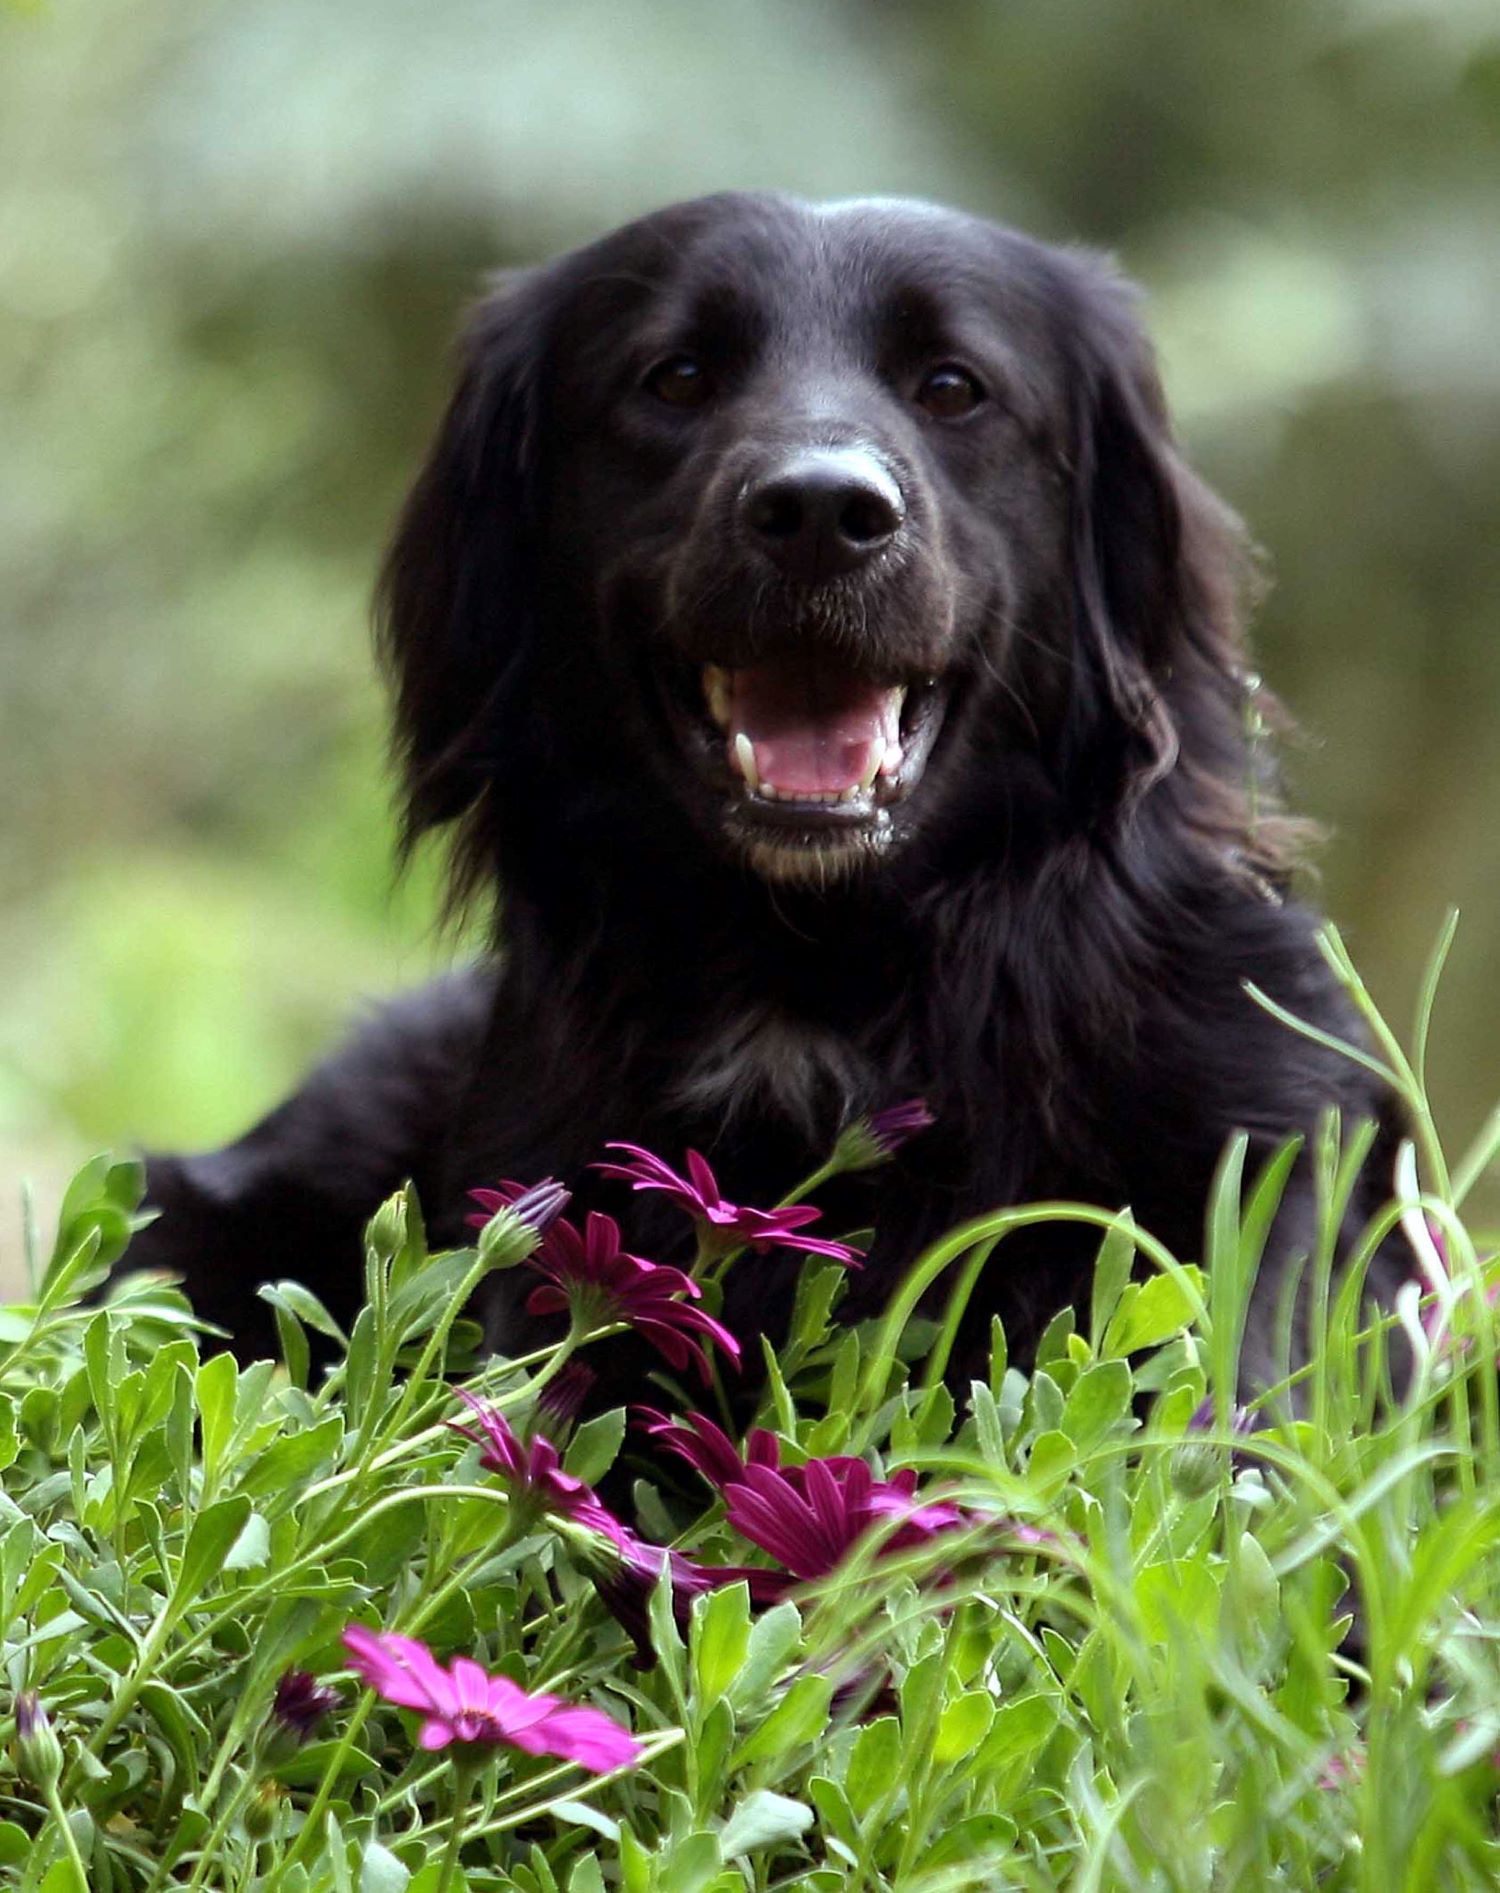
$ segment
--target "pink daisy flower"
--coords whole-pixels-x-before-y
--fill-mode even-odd
[[[821,1217],[821,1211],[812,1205],[793,1205],[767,1211],[734,1204],[722,1198],[713,1170],[699,1153],[690,1150],[685,1154],[689,1176],[684,1177],[643,1147],[615,1141],[605,1147],[629,1153],[630,1163],[601,1162],[591,1166],[604,1175],[630,1182],[636,1191],[659,1191],[688,1212],[721,1251],[746,1245],[759,1254],[775,1247],[824,1256],[857,1267],[860,1251],[849,1244],[798,1233]]]
[[[440,1750],[451,1745],[511,1747],[532,1755],[554,1755],[597,1773],[636,1763],[642,1750],[635,1738],[610,1717],[592,1708],[569,1705],[552,1695],[528,1693],[506,1677],[491,1676],[474,1660],[460,1657],[444,1668],[422,1642],[394,1633],[380,1633],[352,1623],[342,1637],[356,1674],[390,1703],[419,1712],[424,1717],[417,1741],[424,1750]]]
[[[740,1534],[773,1556],[795,1580],[806,1581],[829,1575],[868,1530],[893,1521],[896,1527],[882,1540],[882,1553],[910,1549],[962,1524],[965,1516],[957,1505],[948,1502],[918,1503],[914,1471],[898,1471],[889,1482],[877,1481],[864,1461],[852,1457],[811,1459],[802,1466],[782,1469],[760,1464],[746,1464],[740,1477],[722,1488],[728,1520]]]
[[[695,1304],[701,1297],[701,1287],[682,1271],[629,1254],[621,1249],[619,1225],[608,1215],[590,1211],[582,1233],[570,1222],[560,1217],[552,1223],[526,1264],[549,1279],[528,1297],[527,1308],[533,1314],[566,1313],[580,1325],[623,1320],[680,1370],[692,1363],[705,1383],[709,1380],[708,1360],[698,1335],[712,1341],[739,1367],[741,1347],[727,1328]]]
[[[773,1434],[761,1428],[752,1429],[748,1436],[744,1458],[721,1427],[701,1413],[691,1413],[682,1421],[675,1420],[651,1407],[635,1408],[635,1419],[650,1436],[688,1462],[712,1486],[721,1489],[743,1478],[747,1462],[777,1470],[780,1458],[779,1443]]]
[[[453,1391],[473,1412],[477,1426],[448,1422],[453,1429],[482,1446],[480,1464],[507,1480],[514,1502],[575,1521],[624,1549],[630,1537],[625,1527],[609,1512],[586,1483],[563,1469],[558,1451],[550,1440],[538,1433],[523,1443],[500,1411],[461,1388]]]

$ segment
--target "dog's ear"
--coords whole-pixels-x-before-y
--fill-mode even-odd
[[[1130,811],[1155,784],[1182,768],[1192,774],[1233,774],[1244,766],[1245,676],[1241,660],[1243,601],[1250,569],[1248,541],[1236,517],[1187,466],[1175,444],[1152,351],[1137,320],[1132,289],[1103,265],[1079,262],[1075,279],[1072,561],[1075,661],[1066,737],[1075,766],[1072,774],[1096,816]]]
[[[376,604],[378,642],[395,694],[395,743],[405,790],[404,847],[468,811],[490,778],[505,704],[521,683],[533,637],[536,543],[541,507],[539,392],[553,291],[547,270],[507,273],[475,313],[461,344],[459,379],[426,462],[401,514],[381,575]]]

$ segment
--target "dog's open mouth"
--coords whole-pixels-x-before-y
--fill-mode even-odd
[[[711,784],[724,796],[727,824],[758,866],[782,879],[795,873],[795,857],[806,856],[814,873],[883,849],[894,835],[894,814],[920,781],[942,718],[944,691],[937,679],[917,675],[898,681],[873,677],[826,654],[799,652],[736,669],[705,664],[697,676],[702,698],[692,747]]]

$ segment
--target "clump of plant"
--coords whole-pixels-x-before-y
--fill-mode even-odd
[[[1326,947],[1370,1021],[1372,1049],[1416,1127],[1387,1208],[1338,1260],[1335,1241],[1370,1132],[1327,1121],[1309,1152],[1322,1222],[1300,1298],[1316,1328],[1309,1363],[1242,1407],[1236,1362],[1257,1266],[1298,1149],[1289,1144],[1252,1173],[1243,1139],[1225,1151],[1198,1258],[1171,1256],[1124,1213],[1051,1203],[982,1216],[933,1246],[879,1320],[844,1327],[836,1315],[854,1245],[814,1231],[816,1187],[835,1171],[881,1161],[922,1122],[915,1104],[850,1128],[822,1171],[775,1209],[728,1204],[703,1159],[620,1146],[601,1160],[635,1188],[665,1193],[697,1227],[697,1260],[681,1271],[630,1254],[610,1217],[569,1220],[567,1190],[551,1180],[486,1193],[472,1249],[431,1254],[409,1191],[385,1204],[366,1235],[366,1302],[347,1335],[300,1285],[269,1286],[283,1358],[240,1369],[206,1339],[170,1284],[108,1275],[138,1219],[139,1168],[99,1158],[76,1178],[28,1303],[0,1311],[1,1867],[18,1888],[411,1893],[738,1893],[742,1890],[1490,1886],[1499,1872],[1500,1422],[1490,1267],[1462,1209],[1500,1140],[1500,1116],[1461,1162],[1447,1162],[1425,1093],[1425,1046],[1436,964],[1408,1059],[1330,936]],[[955,1393],[943,1375],[965,1300],[1012,1230],[1051,1217],[1095,1224],[1101,1237],[1090,1306],[1058,1315],[1023,1373],[996,1327],[987,1377]],[[765,1358],[761,1410],[741,1434],[715,1396],[740,1347],[715,1315],[720,1280],[771,1245],[805,1253],[788,1344]],[[464,1309],[485,1275],[523,1270],[534,1309],[561,1317],[562,1339],[519,1358],[484,1357]],[[660,1356],[660,1399],[579,1421],[594,1351],[629,1326]],[[1419,1275],[1387,1315],[1363,1309],[1361,1275],[1377,1245],[1402,1227]],[[633,1505],[608,1506],[596,1488],[634,1463]],[[1392,1330],[1412,1371],[1392,1389]],[[315,1378],[310,1334],[336,1358]]]

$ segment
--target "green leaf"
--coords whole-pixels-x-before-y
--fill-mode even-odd
[[[995,1709],[994,1700],[985,1689],[963,1692],[945,1706],[940,1717],[933,1747],[934,1760],[944,1765],[959,1761],[975,1752],[989,1731]]]
[[[997,1772],[1019,1759],[1034,1757],[1055,1731],[1064,1714],[1062,1704],[1056,1696],[1038,1692],[1000,1705],[975,1763],[975,1773]]]
[[[596,1857],[589,1855],[578,1861],[568,1881],[568,1893],[606,1893],[602,1871]]]
[[[223,1570],[226,1557],[243,1530],[251,1512],[249,1497],[237,1494],[215,1502],[195,1518],[186,1541],[174,1589],[174,1606],[179,1611],[191,1605],[200,1595],[208,1583]]]
[[[887,1714],[861,1727],[851,1750],[843,1784],[844,1792],[856,1816],[862,1821],[888,1797],[901,1778],[902,1742],[900,1725],[896,1717]]]
[[[799,1644],[802,1626],[797,1606],[790,1600],[783,1600],[760,1617],[752,1626],[745,1660],[728,1693],[736,1709],[749,1709],[758,1705],[782,1668]]]
[[[1091,1300],[1089,1333],[1096,1352],[1102,1352],[1105,1333],[1129,1278],[1136,1251],[1135,1241],[1125,1226],[1116,1223],[1105,1233],[1096,1258]]]
[[[277,1332],[280,1358],[285,1365],[288,1379],[294,1387],[306,1389],[308,1382],[311,1360],[311,1353],[306,1331],[301,1322],[285,1306],[274,1306],[273,1311]]]
[[[290,1280],[262,1284],[256,1291],[258,1296],[275,1308],[283,1309],[306,1326],[343,1346],[347,1345],[345,1333],[320,1300],[300,1283]]]
[[[648,1601],[648,1616],[652,1647],[678,1701],[686,1702],[685,1650],[676,1622],[673,1605],[673,1590],[669,1563],[663,1559],[661,1571]]]
[[[1178,1640],[1186,1628],[1208,1635],[1217,1620],[1219,1601],[1218,1587],[1204,1563],[1182,1559],[1173,1563],[1161,1562],[1147,1567],[1137,1574],[1135,1592],[1145,1634],[1154,1641],[1169,1643]]]
[[[813,1823],[813,1811],[803,1803],[762,1789],[751,1794],[734,1809],[720,1833],[720,1850],[724,1860],[733,1860],[761,1849],[776,1847],[801,1835]]]
[[[351,1429],[357,1429],[364,1417],[365,1410],[375,1395],[379,1366],[375,1311],[367,1304],[360,1309],[354,1323],[346,1357],[346,1402]]]
[[[619,1841],[620,1825],[601,1810],[584,1801],[569,1799],[560,1799],[549,1803],[550,1813],[559,1821],[581,1826],[600,1835],[613,1843]]]
[[[609,1470],[614,1463],[625,1434],[626,1417],[624,1407],[619,1407],[592,1418],[579,1426],[564,1456],[565,1471],[591,1485],[597,1483]]]
[[[967,1863],[983,1869],[985,1877],[973,1885],[1002,1884],[993,1876],[1004,1855],[1017,1842],[1018,1824],[1007,1816],[991,1813],[980,1813],[961,1820],[944,1830],[934,1843],[922,1852],[922,1867],[927,1874],[940,1867]]]
[[[39,1893],[90,1893],[88,1889],[79,1878],[71,1862],[66,1859],[60,1859],[51,1866],[40,1883]]]
[[[793,1681],[783,1698],[761,1724],[743,1742],[733,1758],[732,1767],[738,1769],[768,1758],[784,1758],[797,1748],[820,1737],[827,1725],[833,1689],[832,1679],[824,1675],[805,1673]]]
[[[1142,1283],[1129,1283],[1123,1291],[1116,1313],[1109,1323],[1102,1352],[1110,1357],[1119,1357],[1160,1345],[1189,1324],[1195,1310],[1184,1285],[1173,1275],[1159,1274]],[[1203,1272],[1192,1265],[1183,1265],[1182,1273],[1202,1294]]]
[[[271,1549],[269,1525],[260,1513],[252,1511],[224,1558],[223,1569],[230,1571],[259,1568],[269,1561]]]
[[[395,1855],[377,1841],[369,1840],[363,1842],[359,1886],[360,1893],[406,1893],[412,1878],[411,1873]]]
[[[233,1429],[238,1372],[233,1356],[225,1352],[212,1356],[199,1367],[195,1376],[195,1401],[199,1418],[201,1449],[205,1482],[211,1486],[216,1481]]]
[[[1081,1457],[1113,1431],[1128,1421],[1132,1387],[1130,1368],[1123,1360],[1111,1359],[1093,1365],[1082,1373],[1066,1398],[1060,1429],[1070,1438]]]
[[[341,1742],[331,1737],[310,1742],[277,1765],[274,1771],[277,1779],[292,1787],[312,1786],[320,1782],[328,1767],[339,1757],[338,1776],[341,1780],[378,1772],[378,1764],[371,1754],[356,1746],[340,1756]]]
[[[724,1694],[739,1675],[749,1651],[751,1630],[748,1584],[741,1581],[710,1592],[696,1600],[690,1626],[690,1650],[698,1697],[708,1706]]]

